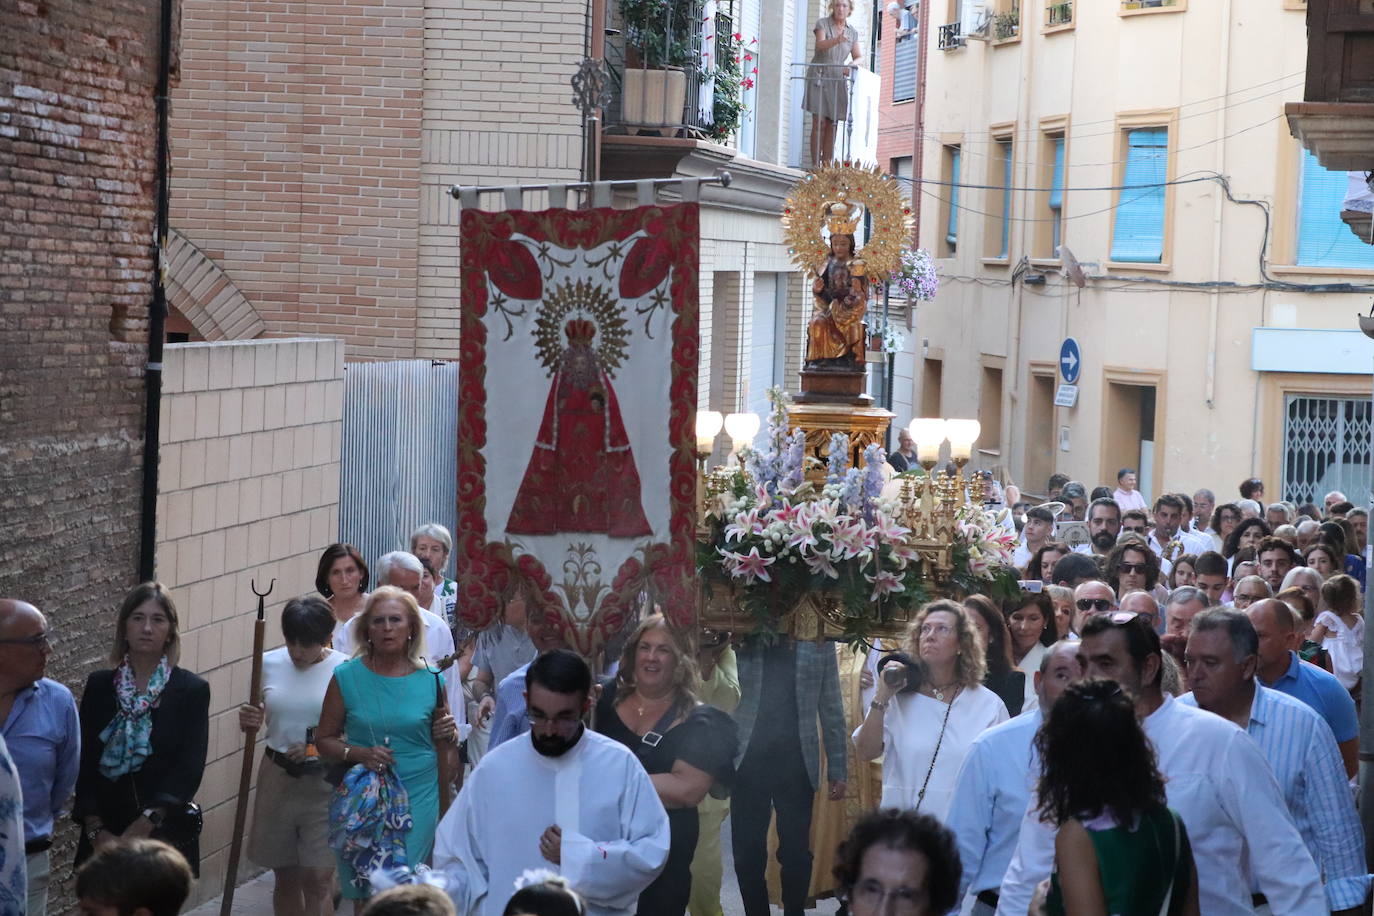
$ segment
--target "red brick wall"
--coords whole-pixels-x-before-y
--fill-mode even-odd
[[[266,322],[268,335],[325,335],[345,337],[350,358],[403,358],[415,355],[424,7],[422,0],[186,0],[183,6],[181,82],[173,97],[173,208],[170,222],[225,271]]]
[[[77,688],[107,653],[114,608],[136,578],[147,303],[151,294],[154,199],[154,94],[159,3],[155,0],[0,0],[0,215],[0,544],[0,595],[28,600],[47,612],[58,636],[48,673]],[[65,831],[55,853],[57,879],[65,886],[70,876],[72,833]],[[71,904],[65,887],[55,895],[53,913]]]

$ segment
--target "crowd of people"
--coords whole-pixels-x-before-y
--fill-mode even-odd
[[[421,526],[408,545],[369,564],[354,546],[334,543],[319,557],[315,594],[288,600],[278,620],[284,645],[263,655],[262,703],[239,708],[239,727],[264,739],[247,858],[274,873],[273,910],[279,916],[331,915],[344,897],[363,914],[616,914],[721,916],[723,822],[726,816],[744,913],[767,916],[771,901],[793,916],[833,893],[852,914],[1341,914],[1366,912],[1371,884],[1352,786],[1358,759],[1366,512],[1332,492],[1320,507],[1263,502],[1263,482],[1246,480],[1236,501],[1220,503],[1209,490],[1142,498],[1132,469],[1122,469],[1115,490],[1052,478],[1047,499],[1033,506],[1006,489],[1018,535],[1019,594],[932,601],[917,614],[903,638],[863,646],[678,631],[650,608],[596,660],[573,653],[559,618],[513,593],[499,622],[478,633],[463,625],[457,585],[445,576],[453,539],[441,525]],[[51,633],[40,609],[18,600],[0,600],[0,838],[0,913],[45,914],[54,830],[67,811],[78,827],[77,890],[85,913],[177,913],[199,869],[201,817],[195,801],[209,746],[210,684],[179,665],[180,616],[168,591],[154,581],[133,588],[117,610],[107,668],[89,675],[79,702],[45,672]]]

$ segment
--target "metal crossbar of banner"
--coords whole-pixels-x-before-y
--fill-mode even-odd
[[[525,192],[547,191],[549,198],[549,207],[555,209],[568,207],[569,192],[582,192],[588,197],[584,207],[611,207],[613,191],[634,189],[638,206],[653,205],[659,190],[674,186],[680,187],[682,202],[695,202],[699,200],[701,185],[718,185],[727,189],[732,181],[731,173],[722,170],[717,175],[704,178],[667,178],[505,186],[451,186],[449,194],[465,208],[479,208],[482,194],[503,194],[506,209],[521,209]]]

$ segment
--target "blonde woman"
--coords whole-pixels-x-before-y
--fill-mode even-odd
[[[864,759],[883,758],[883,806],[913,809],[944,821],[956,777],[971,742],[986,729],[1008,719],[1006,704],[982,683],[986,668],[982,642],[967,610],[953,601],[939,600],[926,605],[907,629],[906,646],[909,664],[889,662],[880,669],[875,697],[863,722],[853,735],[857,754]]]
[[[662,614],[652,614],[639,625],[626,644],[616,677],[605,684],[597,709],[596,728],[599,733],[625,744],[642,761],[668,813],[671,837],[668,859],[662,874],[639,895],[638,912],[644,916],[681,916],[687,909],[691,888],[691,865],[699,835],[698,805],[716,783],[728,786],[733,777],[737,735],[735,721],[724,712],[697,702],[696,693],[699,682],[693,657],[682,635],[670,630]]]
[[[411,869],[429,860],[439,813],[439,756],[436,746],[451,742],[457,726],[442,703],[445,694],[440,676],[425,669],[425,627],[415,598],[399,588],[383,586],[370,593],[363,611],[350,625],[354,657],[336,667],[325,694],[315,741],[321,756],[380,774],[394,775],[405,789],[413,825],[405,837],[405,862]],[[338,869],[344,896],[354,901],[356,913],[371,892],[367,877],[354,867],[355,862],[339,854]]]
[[[853,9],[850,0],[831,0],[828,16],[818,19],[813,28],[815,50],[808,73],[802,107],[814,116],[810,142],[811,161],[814,168],[834,159],[836,123],[849,117],[849,67],[856,65],[862,56],[857,30],[846,23]]]

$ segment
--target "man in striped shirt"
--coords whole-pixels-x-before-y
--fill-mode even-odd
[[[1204,611],[1192,619],[1186,653],[1187,675],[1193,692],[1180,698],[1180,702],[1198,706],[1233,722],[1250,733],[1271,767],[1304,841],[1323,875],[1327,904],[1334,915],[1361,913],[1371,883],[1365,867],[1363,833],[1346,779],[1344,765],[1332,731],[1319,714],[1305,703],[1256,683],[1259,641],[1254,627],[1245,613],[1223,607]]]

